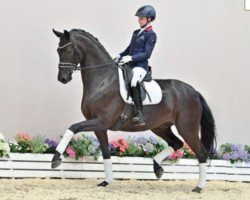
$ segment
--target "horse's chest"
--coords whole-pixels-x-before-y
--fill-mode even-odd
[[[82,104],[81,108],[83,115],[87,118],[91,117],[91,114],[89,106],[86,104]]]

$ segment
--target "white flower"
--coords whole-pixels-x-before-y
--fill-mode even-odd
[[[13,145],[17,146],[18,144],[16,140],[14,139],[12,139],[7,142],[11,145]]]
[[[0,156],[5,156],[9,155],[10,151],[10,148],[8,143],[1,139],[0,142]]]

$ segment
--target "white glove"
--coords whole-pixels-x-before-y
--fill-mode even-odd
[[[113,61],[117,63],[121,57],[119,53],[118,55],[113,58]]]
[[[128,62],[132,61],[132,56],[126,56],[122,57],[122,58],[119,63],[122,64],[128,63]]]

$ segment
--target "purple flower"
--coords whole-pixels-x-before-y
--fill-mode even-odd
[[[46,145],[47,143],[49,147],[51,147],[56,148],[58,144],[59,143],[53,140],[47,139],[45,141]]]
[[[151,144],[155,145],[159,142],[157,142],[157,138],[153,136],[150,136],[149,139],[150,143],[153,143]]]
[[[231,147],[232,151],[241,151],[242,146],[239,144],[231,144]]]
[[[228,153],[226,153],[222,155],[222,159],[225,160],[230,160],[231,158],[230,154]]]
[[[144,137],[139,137],[136,139],[136,143],[139,145],[144,145],[149,141]]]
[[[237,153],[237,157],[242,160],[245,161],[249,160],[248,159],[248,153],[245,151],[238,151]]]
[[[212,153],[213,155],[217,155],[218,153],[217,149],[214,147],[213,146]]]
[[[108,147],[111,151],[114,151],[116,149],[114,145],[111,143],[110,144],[109,142]]]
[[[94,136],[90,135],[86,135],[85,137],[92,141],[96,141],[99,142],[98,139],[97,140]]]
[[[238,154],[235,150],[235,152],[232,152],[230,158],[232,160],[237,160],[238,158]]]

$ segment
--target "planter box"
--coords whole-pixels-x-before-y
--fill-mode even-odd
[[[57,169],[50,169],[53,154],[41,154],[19,153],[11,153],[9,158],[0,158],[0,177],[9,177],[13,178],[20,177],[46,177],[69,178],[105,178],[103,162],[103,159],[101,155],[96,162],[93,157],[86,156],[84,160],[77,160],[70,158],[64,158],[62,155],[63,162]],[[115,179],[157,179],[153,171],[153,162],[151,158],[135,157],[122,157],[112,156],[111,158],[113,165],[113,175]],[[241,181],[250,181],[250,163],[240,163],[232,164],[228,161],[220,160],[212,160],[210,164],[208,160],[207,180],[218,180]],[[198,161],[195,159],[181,159],[175,163],[168,161],[163,161],[161,165],[164,169],[164,173],[161,179],[169,180],[170,179],[198,179]]]

